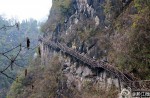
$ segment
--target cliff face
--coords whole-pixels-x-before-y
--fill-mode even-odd
[[[53,0],[53,4],[50,13],[49,18],[42,28],[43,32],[45,32],[43,38],[46,41],[52,41],[59,42],[68,46],[69,47],[74,49],[74,51],[80,52],[83,56],[88,57],[96,61],[102,61],[108,63],[112,66],[138,80],[143,79],[150,79],[150,29],[150,1],[146,0],[140,1],[142,0]],[[52,94],[47,92],[51,98],[58,96],[70,98],[70,96],[74,98],[99,98],[99,96],[106,98],[116,98],[120,88],[124,87],[124,83],[120,83],[117,77],[106,71],[104,69],[98,68],[93,69],[82,62],[68,56],[60,52],[57,53],[52,49],[48,46],[41,43],[42,58],[42,65],[46,65],[50,66],[50,71],[58,65],[59,65],[53,73],[53,78],[49,81],[53,81],[57,85],[51,89],[51,84],[46,86],[50,88]],[[54,63],[60,63],[58,64],[51,64],[50,60]],[[48,66],[44,66],[45,70]],[[62,79],[63,76],[66,79]],[[69,93],[72,95],[66,95]],[[55,77],[55,73],[57,74]],[[49,77],[51,77],[49,73]]]
[[[116,18],[123,10],[123,8],[129,1],[124,2],[116,0],[73,0],[69,1],[65,0],[66,1],[62,0],[56,1],[58,0],[53,0],[53,4],[52,9],[51,9],[49,18],[44,29],[45,29],[46,34],[50,34],[51,35],[53,40],[57,40],[65,43],[70,47],[75,46],[77,50],[86,55],[96,59],[105,59],[105,61],[108,54],[108,51],[110,47],[110,36],[112,32],[113,22],[115,17]]]
[[[131,0],[53,0],[53,5],[50,12],[49,18],[43,27],[43,31],[45,31],[45,38],[64,43],[68,46],[73,48],[83,54],[96,60],[102,60],[108,62],[112,65],[127,73],[133,73],[134,76],[140,79],[143,78],[143,75],[141,73],[149,74],[148,69],[149,71],[149,42],[148,44],[149,38],[149,13],[148,11],[150,6],[149,1]],[[139,68],[144,68],[144,70],[139,70]],[[149,78],[145,76],[144,78]]]
[[[65,44],[69,47],[74,49],[74,50],[79,52],[83,55],[91,58],[97,61],[103,61],[108,63],[115,67],[124,73],[129,74],[129,76],[133,78],[138,80],[143,79],[149,79],[150,66],[150,61],[149,57],[150,47],[149,40],[150,42],[150,34],[149,32],[150,28],[149,23],[150,25],[150,14],[148,11],[150,8],[150,1],[130,0],[69,0],[53,0],[53,5],[50,12],[49,18],[45,25],[43,29],[45,32],[44,38],[46,39]],[[116,77],[107,72],[100,69],[94,70],[85,66],[81,66],[85,64],[77,62],[71,62],[70,58],[64,58],[63,56],[59,55],[61,57],[60,61],[62,62],[63,70],[68,78],[69,83],[77,81],[77,76],[81,81],[77,85],[78,89],[82,88],[81,84],[88,79],[88,80],[93,81],[91,80],[98,81],[102,81],[104,82],[98,85],[108,90],[109,86],[107,84],[115,85],[115,87],[120,88],[122,87],[122,83],[120,84]],[[45,59],[50,58],[46,56],[47,52],[43,50]],[[92,78],[88,78],[92,76]]]

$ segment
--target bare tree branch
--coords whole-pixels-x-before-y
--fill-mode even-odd
[[[7,53],[12,51],[20,46],[21,45],[17,45],[17,46],[5,52],[0,53],[1,54],[3,55]]]
[[[20,50],[19,51],[15,57],[14,59],[10,59],[9,57],[5,55],[5,56],[12,61],[10,63],[2,72],[6,71],[9,67],[12,67],[16,59],[19,55],[21,51],[21,45],[18,46],[20,46]]]
[[[23,47],[31,50],[34,50],[40,45],[36,46],[33,48],[29,48],[25,46],[21,46]]]
[[[11,26],[2,25],[4,26],[0,28],[0,30],[4,29],[5,31],[7,28],[11,28],[16,26],[16,27],[19,31],[19,23],[15,23],[14,25],[9,25]]]
[[[6,77],[11,79],[15,81],[15,79],[14,78],[9,76],[3,72],[1,70],[0,73],[6,76]]]
[[[22,67],[24,66],[19,66],[16,61],[20,60],[23,60],[21,59],[16,60],[18,59],[16,58],[18,58],[20,53],[21,53],[22,49],[22,47],[27,48],[29,50],[34,50],[39,46],[33,47],[35,48],[30,48],[30,42],[29,38],[25,40],[27,40],[27,44],[26,42],[27,45],[28,46],[22,46],[23,42],[25,42],[24,40],[21,44],[20,44],[6,51],[2,52],[0,52],[0,55],[4,57],[6,57],[6,60],[7,58],[10,62],[11,63],[7,65],[6,63],[5,67],[6,66],[2,71],[1,69],[0,74],[5,75],[3,76],[7,76],[6,77],[18,82],[18,80],[10,76],[5,73],[7,69],[8,71],[8,68],[11,68],[13,70],[14,65],[21,67]],[[4,26],[0,28],[0,30],[5,30],[6,32],[7,28],[9,28],[17,26],[16,27],[19,31],[19,23],[14,24],[16,25],[8,26],[4,25]],[[8,56],[8,52],[9,53],[13,51],[16,50],[18,50],[15,52],[17,52],[15,56],[15,57],[12,58]],[[19,50],[16,49],[20,48],[19,49]]]

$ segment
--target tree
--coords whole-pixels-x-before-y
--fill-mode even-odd
[[[26,42],[26,46],[22,46],[22,43],[21,43],[14,47],[6,51],[2,52],[0,52],[0,56],[3,56],[1,58],[5,57],[9,62],[9,64],[7,65],[5,65],[4,69],[2,69],[1,68],[0,73],[4,75],[8,78],[13,79],[11,80],[16,80],[12,77],[11,77],[5,73],[9,68],[12,70],[14,69],[14,65],[19,66],[15,61],[17,61],[17,59],[18,59],[20,54],[22,50],[22,48],[27,48],[28,50],[31,49],[30,46],[30,40],[27,36]],[[5,30],[5,31],[9,28],[16,27],[19,31],[19,23],[15,23],[17,24],[9,26],[4,25],[4,26],[0,28],[0,30]],[[9,53],[15,50],[16,50],[17,50],[14,56],[10,55],[12,56],[9,56]]]
[[[28,21],[22,21],[22,23],[20,23],[9,21],[0,16],[0,98],[5,98],[7,91],[9,87],[14,80],[17,81],[16,77],[17,73],[20,69],[21,67],[24,71],[26,68],[25,68],[28,64],[28,63],[32,56],[35,52],[36,47],[38,47],[38,42],[37,40],[40,33],[39,32],[37,26],[38,28],[38,24],[37,21],[32,19]],[[27,43],[28,41],[28,46],[27,47]],[[28,40],[27,39],[28,36]],[[29,42],[30,40],[30,44]],[[34,48],[31,48],[32,47]]]

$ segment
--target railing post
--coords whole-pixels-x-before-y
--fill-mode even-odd
[[[57,43],[52,41],[48,43],[46,44],[48,44],[55,49],[59,48],[61,50],[65,53],[65,52],[80,60],[81,61],[82,61],[87,64],[91,66],[92,67],[100,67],[108,71],[118,77],[118,79],[119,85],[121,80],[125,82],[129,81],[131,79],[129,79],[121,72],[114,68],[114,67],[104,63],[105,62],[101,61],[97,63],[95,61],[88,57],[84,56],[78,52],[71,49],[65,45],[62,44],[58,42]],[[121,91],[121,88],[120,89]]]

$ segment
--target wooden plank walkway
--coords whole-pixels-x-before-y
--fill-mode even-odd
[[[140,87],[139,84],[140,83],[142,83],[137,81],[136,81],[134,81],[130,79],[123,73],[108,63],[107,63],[103,61],[96,61],[89,57],[83,55],[77,51],[73,50],[75,49],[70,48],[64,44],[62,43],[51,41],[47,42],[43,42],[44,44],[45,45],[50,47],[54,49],[54,50],[57,49],[61,50],[62,52],[66,53],[79,60],[85,63],[86,65],[87,63],[90,67],[94,68],[98,67],[96,68],[102,68],[109,72],[115,76],[120,80],[125,83],[126,83],[126,85],[132,88],[137,89]],[[146,81],[142,81],[145,82],[149,82],[150,84],[150,81],[148,80]],[[136,82],[136,86],[135,83],[135,82]],[[138,82],[138,86],[137,84]]]

